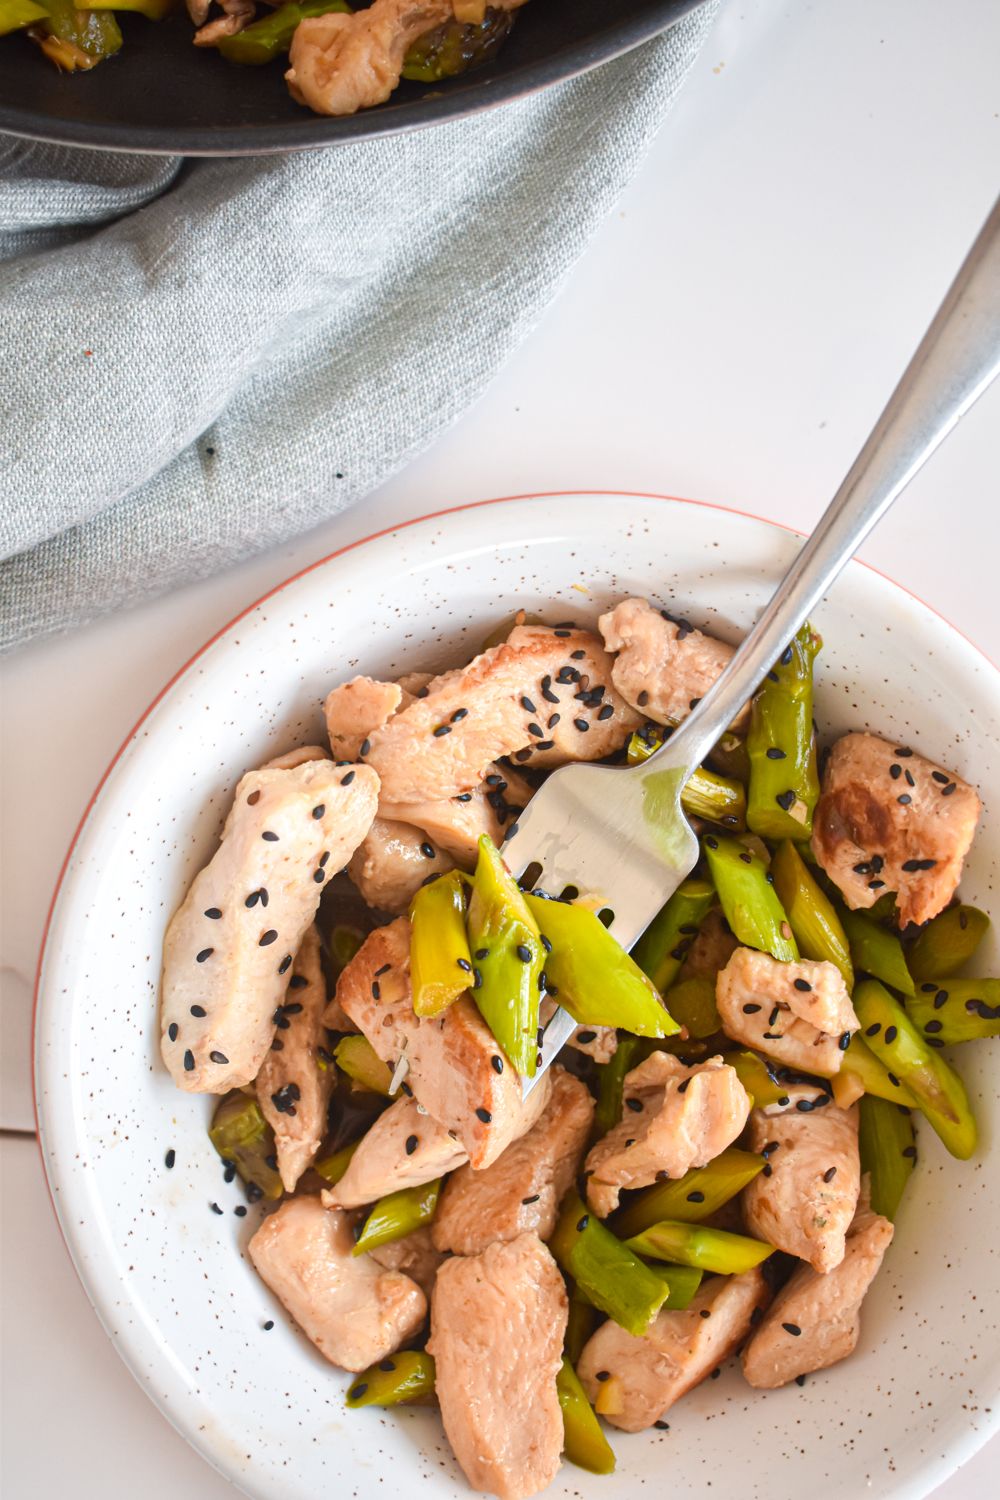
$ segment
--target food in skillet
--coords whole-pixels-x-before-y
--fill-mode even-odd
[[[724,669],[732,648],[634,598],[587,627],[513,621],[468,665],[385,684],[364,676],[331,688],[324,707],[331,752],[307,745],[242,777],[217,851],[168,927],[160,1020],[164,1058],[181,1088],[221,1095],[209,1132],[220,1156],[266,1210],[248,1245],[251,1262],[300,1329],[332,1364],[351,1373],[347,1407],[437,1403],[449,1442],[472,1487],[511,1500],[538,1494],[566,1460],[601,1475],[616,1465],[603,1424],[629,1433],[664,1424],[670,1407],[738,1351],[750,1386],[774,1389],[844,1360],[858,1344],[862,1302],[892,1244],[894,1220],[915,1162],[918,1118],[961,1160],[974,1154],[977,1132],[964,1088],[943,1047],[1000,1033],[1000,980],[956,977],[974,957],[990,921],[955,895],[981,809],[976,791],[948,768],[867,732],[835,741],[821,773],[813,722],[813,667],[821,641],[803,629],[683,794],[702,839],[702,860],[627,955],[597,916],[597,895],[520,890],[497,852],[507,829],[549,769],[576,759],[635,763],[649,755]],[[537,1028],[557,1002],[578,1022],[573,1040],[525,1098],[521,1080],[537,1070]]]
[[[525,0],[390,0],[351,5],[345,0],[231,0],[184,0],[194,27],[193,45],[218,51],[231,64],[254,67],[290,58],[285,77],[293,99],[321,114],[341,116],[386,102],[402,79],[434,84],[488,62],[502,47]],[[67,0],[0,0],[0,36],[23,32],[61,72],[86,71],[118,53],[124,43],[115,12],[135,12],[158,22],[180,5],[180,0],[87,0],[86,6]]]

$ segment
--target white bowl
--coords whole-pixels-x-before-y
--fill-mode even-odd
[[[178,1093],[158,1059],[156,1011],[163,926],[213,845],[239,775],[275,753],[321,737],[321,700],[331,685],[361,670],[385,677],[470,656],[486,632],[517,605],[591,620],[610,599],[647,594],[731,640],[748,625],[799,545],[793,534],[731,511],[654,497],[584,494],[498,501],[422,520],[329,557],[260,601],[204,649],[158,698],[121,751],[91,805],[64,870],[40,965],[36,1031],[36,1089],[45,1162],[64,1234],[95,1309],[133,1373],[167,1417],[210,1462],[251,1496],[292,1500],[387,1493],[441,1500],[469,1494],[432,1411],[344,1411],[345,1381],[290,1324],[242,1255],[258,1212],[235,1218],[239,1183],[227,1187],[205,1131],[212,1100]],[[865,1307],[861,1343],[849,1362],[776,1393],[751,1392],[735,1367],[704,1383],[670,1413],[670,1431],[611,1436],[619,1457],[616,1475],[598,1479],[566,1464],[549,1494],[611,1500],[670,1489],[692,1500],[842,1500],[862,1496],[923,1497],[987,1440],[1000,1408],[1000,1196],[993,1188],[1000,1164],[988,1156],[999,1112],[989,1044],[964,1049],[961,1062],[981,1126],[982,1148],[972,1163],[953,1162],[926,1127],[888,1260]],[[824,736],[864,726],[938,757],[992,796],[1000,777],[1000,674],[944,620],[881,576],[852,564],[815,617],[826,643],[818,667],[817,713]],[[989,805],[962,885],[965,898],[1000,913],[1000,821]],[[981,961],[998,970],[996,939]]]

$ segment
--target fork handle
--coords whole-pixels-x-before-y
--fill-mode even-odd
[[[1000,372],[1000,203],[998,199],[931,324],[860,453],[823,516],[724,672],[664,748],[645,762],[642,771],[653,771],[657,761],[693,768],[704,759],[865,538],[935,450]]]

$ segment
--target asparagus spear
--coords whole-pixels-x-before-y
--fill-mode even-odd
[[[563,1453],[572,1463],[592,1473],[605,1474],[613,1472],[615,1467],[615,1456],[591,1407],[581,1383],[569,1359],[565,1358],[555,1380],[563,1417],[564,1431]]]
[[[546,955],[535,920],[520,889],[507,870],[492,840],[486,834],[479,839],[479,851],[468,915],[469,945],[474,955],[473,997],[486,1023],[518,1074],[534,1076],[536,1068],[540,980]]]
[[[740,1274],[758,1265],[774,1252],[774,1246],[758,1240],[725,1231],[674,1221],[661,1221],[625,1241],[626,1246],[637,1254],[659,1260],[673,1261],[705,1271],[723,1274]]]
[[[757,1054],[746,1050],[724,1053],[725,1062],[734,1068],[747,1093],[751,1095],[755,1107],[762,1108],[775,1104],[782,1105],[789,1103],[787,1087],[778,1080],[773,1071]]]
[[[466,878],[458,871],[450,871],[417,890],[410,906],[411,934],[410,948],[413,1007],[418,1016],[435,1016],[448,1007],[472,983],[473,967],[466,931]]]
[[[747,743],[751,766],[747,812],[747,825],[763,838],[804,840],[811,837],[813,814],[819,795],[819,787],[813,719],[813,663],[822,642],[808,624],[799,631],[754,697]]]
[[[335,1047],[334,1054],[337,1064],[343,1072],[365,1088],[388,1097],[392,1075],[388,1065],[379,1058],[366,1038],[359,1034],[350,1034],[343,1037]]]
[[[673,985],[668,993],[669,997],[665,1002],[674,1021],[692,1037],[703,1038],[715,1035],[721,1028],[721,1022],[716,1005],[716,982],[706,976],[692,976]]]
[[[919,1108],[917,1099],[894,1072],[889,1069],[870,1049],[861,1034],[856,1032],[852,1034],[848,1048],[844,1054],[840,1071],[832,1080],[835,1102],[840,1103],[838,1095],[838,1080],[856,1078],[861,1085],[865,1093],[910,1108]]]
[[[920,1108],[951,1154],[967,1160],[975,1151],[977,1131],[964,1087],[959,1077],[937,1052],[929,1047],[899,1002],[877,980],[865,980],[855,990],[854,1005],[862,1026],[864,1037],[871,1050],[914,1095]]]
[[[794,843],[785,839],[779,845],[772,857],[770,869],[775,888],[803,957],[813,960],[833,962],[840,970],[850,991],[853,987],[854,976],[847,936],[833,904],[811,874]]]
[[[285,3],[235,35],[222,38],[217,44],[218,50],[230,61],[244,65],[258,66],[267,63],[288,51],[295,31],[301,20],[333,12],[350,13],[352,8],[345,0],[298,0],[298,3]]]
[[[88,0],[85,5],[82,1],[76,8],[97,11],[108,10],[140,13],[148,19],[156,21],[162,20],[173,8],[174,0]]]
[[[571,1280],[569,1288],[569,1304],[567,1328],[564,1343],[565,1357],[575,1365],[585,1345],[594,1331],[599,1317],[597,1310],[583,1292]]]
[[[642,1335],[668,1298],[670,1290],[668,1282],[649,1268],[604,1226],[586,1207],[574,1190],[567,1196],[549,1247],[562,1270],[570,1275],[594,1305],[632,1334]]]
[[[714,888],[708,880],[690,878],[682,882],[639,939],[633,951],[633,957],[661,994],[666,992],[674,982],[690,944],[715,899]]]
[[[424,1351],[400,1351],[374,1365],[355,1378],[347,1392],[346,1405],[351,1409],[372,1405],[387,1407],[402,1404],[428,1404],[433,1396],[435,1385],[435,1366],[433,1357]]]
[[[370,1211],[352,1253],[356,1256],[402,1238],[434,1219],[443,1178],[431,1182],[397,1191],[380,1199]]]
[[[768,866],[759,852],[735,839],[706,834],[702,842],[710,873],[726,918],[733,932],[741,943],[768,953],[780,961],[798,960],[799,952],[788,919],[769,877]]]
[[[479,23],[465,23],[455,18],[445,22],[419,38],[409,47],[402,70],[402,78],[423,83],[434,83],[465,72],[490,60],[501,48],[516,19],[516,11],[490,9]]]
[[[121,48],[123,35],[112,12],[77,9],[72,0],[45,0],[45,19],[38,22],[32,33],[44,54],[62,70],[69,72],[89,70]]]
[[[208,1133],[213,1145],[223,1160],[234,1165],[239,1176],[247,1185],[258,1189],[265,1199],[274,1201],[282,1196],[283,1187],[276,1163],[274,1134],[264,1117],[256,1098],[237,1089],[225,1095],[216,1107]]]
[[[860,1115],[859,1142],[862,1171],[870,1173],[870,1195],[872,1209],[890,1220],[895,1219],[899,1204],[916,1160],[916,1151],[912,1121],[908,1110],[879,1098],[866,1095],[859,1102]]]
[[[743,1189],[760,1173],[765,1163],[760,1155],[729,1146],[705,1167],[691,1169],[681,1178],[655,1185],[641,1192],[615,1217],[614,1231],[623,1238],[640,1234],[662,1220],[697,1222],[708,1218]]]
[[[901,942],[896,935],[861,913],[841,908],[840,918],[848,939],[854,967],[909,997],[914,993],[913,981],[904,956]]]
[[[594,1135],[598,1138],[608,1133],[621,1120],[623,1108],[623,1083],[625,1075],[640,1061],[641,1042],[636,1037],[619,1035],[616,1052],[610,1060],[599,1068],[598,1083],[598,1099],[594,1119]]]
[[[910,949],[907,958],[909,969],[914,980],[918,982],[947,978],[958,972],[974,954],[989,928],[991,919],[984,913],[971,905],[957,905],[942,912],[925,926]]]
[[[681,795],[682,806],[689,815],[713,822],[736,832],[746,828],[746,793],[742,782],[733,777],[725,776],[704,767],[698,767],[683,788]],[[630,738],[626,752],[628,765],[641,764],[664,743],[667,734],[661,729],[649,725],[647,729],[635,732]]]
[[[330,1187],[337,1184],[345,1174],[352,1158],[360,1143],[360,1139],[335,1152],[316,1161],[313,1165],[313,1170],[317,1172]]]
[[[916,994],[906,1002],[906,1011],[929,1045],[935,1047],[1000,1035],[1000,979],[946,979],[944,983],[926,982],[918,986]]]
[[[527,895],[523,898],[539,932],[543,933],[547,946],[544,974],[545,986],[580,1025],[618,1027],[640,1036],[663,1037],[680,1031],[644,972],[613,937],[591,908]]]

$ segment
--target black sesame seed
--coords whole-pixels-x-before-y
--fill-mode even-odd
[[[648,703],[649,697],[649,693],[646,691],[641,691],[637,697],[637,702],[638,706],[643,707]]]
[[[164,1161],[167,1169],[171,1169],[174,1167],[176,1159],[176,1154],[174,1148],[169,1148],[165,1155]]]
[[[269,1319],[262,1325],[264,1331],[271,1331],[274,1326],[274,1321]]]
[[[196,956],[196,960],[199,964],[205,962],[215,950],[210,947],[200,951]]]
[[[607,1381],[610,1377],[610,1372],[606,1370],[596,1371],[595,1378],[598,1382],[603,1383]]]
[[[581,1233],[585,1231],[589,1223],[589,1215],[585,1214],[581,1218],[577,1223],[576,1227],[577,1231]]]
[[[210,1052],[210,1060],[214,1063],[220,1065],[227,1065],[229,1061],[228,1057],[224,1055],[221,1051],[214,1050]]]
[[[710,1372],[710,1378],[714,1380],[719,1378],[721,1374],[721,1367],[717,1367]]]
[[[947,1002],[949,995],[947,991],[941,989],[936,993],[933,1003],[934,1009],[939,1009]]]
[[[806,1374],[800,1374],[795,1377],[795,1382],[799,1387],[803,1387],[806,1383]]]
[[[210,907],[204,911],[204,916],[212,920],[217,920],[221,918],[223,914],[219,908],[215,907]]]
[[[427,841],[421,843],[420,848],[420,853],[426,858],[431,859],[435,858],[435,852],[434,847]]]
[[[577,1039],[581,1044],[588,1045],[596,1039],[596,1031],[588,1029],[579,1031],[577,1035]]]
[[[837,1166],[832,1166],[825,1171],[823,1175],[823,1182],[829,1184],[833,1179],[837,1172]]]
[[[945,1044],[944,1041],[937,1037],[927,1036],[925,1039],[927,1045],[936,1049],[943,1048]]]
[[[415,1134],[411,1134],[406,1140],[405,1145],[405,1150],[407,1155],[413,1155],[417,1148],[419,1143],[418,1138]]]
[[[883,888],[886,882],[876,879],[868,882],[868,888],[874,890]]]
[[[559,628],[554,630],[553,634],[557,637],[562,638],[566,638],[570,636],[570,629]]]
[[[356,774],[354,770],[350,770],[341,778],[340,785],[343,786],[347,786],[351,784],[355,778]]]
[[[694,1190],[687,1195],[687,1201],[694,1203],[703,1203],[705,1200],[705,1194],[699,1190]]]
[[[868,1037],[875,1037],[881,1030],[881,1023],[875,1022],[865,1029],[865,1035]]]
[[[776,1023],[780,1014],[780,1005],[775,1005],[770,1014],[767,1023],[769,1027],[773,1027]]]
[[[587,732],[589,729],[589,725],[587,721],[581,718],[577,718],[573,720],[574,726],[579,732]]]
[[[911,859],[904,862],[901,868],[905,872],[910,873],[927,870],[934,868],[937,862],[935,859]]]
[[[892,779],[897,780],[902,774],[902,767],[894,763],[890,768],[890,775]]]
[[[482,974],[478,967],[473,966],[473,984],[472,988],[475,989],[482,987],[483,981]]]
[[[360,1399],[365,1395],[368,1389],[368,1383],[362,1382],[350,1388],[348,1395],[352,1399]]]
[[[523,1206],[527,1206],[539,1201],[541,1195],[536,1193],[522,1199],[521,1201]]]
[[[686,1091],[690,1082],[690,1077],[683,1080],[678,1086],[677,1092],[680,1094]]]
[[[278,968],[278,972],[279,976],[284,975],[292,964],[292,955],[288,954],[282,961]]]
[[[522,696],[520,700],[521,707],[527,712],[533,714],[537,712],[536,706],[528,696]]]
[[[812,984],[803,978],[796,978],[794,981],[794,985],[795,989],[801,992],[812,992]]]
[[[248,908],[253,908],[260,899],[260,894],[257,890],[249,894],[245,901],[245,906]]]
[[[801,1330],[800,1326],[790,1322],[783,1322],[782,1325],[783,1329],[792,1336],[797,1337],[801,1335]]]
[[[890,1081],[894,1086],[898,1087],[900,1086],[900,1082],[897,1076],[892,1073],[887,1071],[887,1075]]]
[[[169,1025],[168,1030],[168,1036],[171,1041],[176,1041],[179,1033],[179,1029],[178,1024],[174,1022]]]
[[[762,1172],[765,1177],[769,1177],[772,1175],[773,1169],[770,1163],[766,1163],[762,1170]]]
[[[796,1102],[796,1109],[800,1112],[807,1113],[812,1111],[815,1106],[814,1101],[807,1099],[801,1099]]]
[[[359,753],[359,757],[365,757],[370,751],[371,747],[369,738],[365,738],[360,747]]]
[[[236,1168],[235,1163],[229,1162],[226,1165],[223,1176],[224,1180],[227,1184],[232,1182],[236,1175]]]
[[[515,949],[515,953],[519,960],[526,963],[531,961],[532,955],[530,950],[527,945],[519,944]]]
[[[841,1036],[838,1044],[841,1051],[845,1051],[849,1048],[851,1040],[851,1034],[849,1031],[845,1031]]]
[[[711,1315],[711,1310],[706,1308],[700,1310],[700,1316],[704,1319],[708,1319]]]
[[[185,1071],[193,1071],[195,1067],[195,1062],[192,1050],[189,1049],[184,1053],[183,1064]]]
[[[886,1044],[892,1044],[895,1040],[898,1034],[897,1028],[894,1026],[890,1026],[886,1028],[884,1035],[884,1040]]]
[[[665,1431],[669,1429],[669,1423],[661,1419],[657,1419],[654,1423],[654,1428]]]
[[[904,1158],[915,1159],[917,1154],[915,1145],[911,1144],[902,1149],[902,1154]]]
[[[915,788],[915,780],[912,774],[909,770],[906,770],[904,774],[905,779],[908,785]]]
[[[492,1113],[484,1107],[481,1106],[476,1108],[475,1113],[477,1117],[483,1124],[488,1124],[492,1121]]]
[[[274,842],[279,841],[279,835],[273,831],[265,830],[261,835],[262,840],[270,842]]]
[[[489,950],[486,948],[480,948],[475,950],[474,957],[478,960],[483,960],[488,956]]]
[[[711,836],[706,836],[705,842],[708,847],[714,851],[719,848],[718,840]]]
[[[503,1060],[501,1056],[494,1054],[491,1058],[491,1064],[494,1070],[498,1074],[502,1074],[504,1070]]]
[[[766,751],[766,758],[773,760],[782,760],[786,758],[786,752],[777,747],[769,747]]]
[[[247,1213],[247,1208],[243,1205],[237,1205],[234,1209],[234,1214],[239,1217],[244,1217]]]
[[[897,798],[897,802],[901,805],[909,805],[912,801],[912,799],[908,793],[904,793]]]
[[[460,707],[453,712],[450,717],[452,723],[458,722],[468,715],[468,708]]]
[[[643,1108],[642,1101],[636,1098],[630,1097],[625,1100],[626,1107],[634,1112],[642,1112]]]
[[[377,981],[373,981],[371,985],[371,994],[373,999],[380,1000],[381,994],[380,984]]]
[[[796,800],[794,791],[788,790],[776,795],[775,800],[781,809],[787,811],[792,807]]]
[[[913,753],[912,749],[905,747],[896,747],[893,752],[897,757],[904,758],[912,757]]]
[[[263,933],[259,940],[259,946],[268,946],[277,940],[278,934],[276,930],[270,929]]]
[[[747,851],[742,851],[739,855],[739,859],[746,864],[752,864],[752,855]]]
[[[434,737],[442,737],[451,733],[451,725],[440,725],[433,730]]]
[[[743,1005],[742,1009],[744,1014],[755,1014],[761,1011],[762,1007],[760,1004],[754,1003],[748,1003]]]
[[[223,1211],[217,1203],[213,1201],[209,1205],[212,1212],[221,1216]]]
[[[460,967],[463,971],[471,973],[472,971],[472,966],[469,961],[461,957],[459,957],[456,961],[458,967]]]

